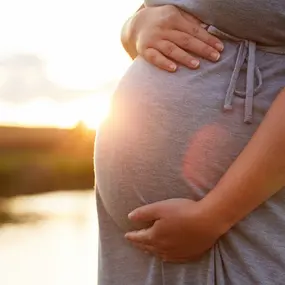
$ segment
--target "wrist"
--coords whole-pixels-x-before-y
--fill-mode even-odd
[[[217,235],[221,236],[225,234],[227,232],[235,225],[236,221],[233,209],[229,209],[224,205],[224,201],[220,201],[211,195],[207,194],[203,199],[198,202],[200,205],[201,211],[203,211],[204,215],[208,220],[209,225],[210,225],[215,228]]]

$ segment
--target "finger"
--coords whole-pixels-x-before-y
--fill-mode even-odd
[[[161,69],[171,72],[175,72],[177,68],[176,64],[170,60],[162,54],[157,50],[153,48],[147,48],[142,55],[147,61]]]
[[[212,47],[221,52],[224,48],[224,46],[221,40],[212,35],[200,25],[198,24],[191,23],[188,21],[183,17],[182,17],[175,23],[174,27],[179,31],[184,32],[195,37],[200,40],[206,44],[210,45]]]
[[[220,57],[220,53],[215,49],[202,41],[186,33],[173,30],[174,31],[169,31],[167,36],[170,41],[176,44],[181,48],[184,50],[190,51],[191,52],[206,59],[210,60],[214,62],[218,61]]]
[[[194,69],[198,68],[200,63],[197,59],[187,52],[179,47],[177,45],[170,41],[165,40],[161,40],[156,42],[155,45],[156,48],[167,57],[176,61],[192,69]]]
[[[132,242],[144,244],[148,245],[152,245],[152,242],[151,229],[142,229],[144,230],[135,231],[126,233],[125,236],[125,238]]]
[[[133,245],[143,251],[143,252],[157,256],[161,256],[159,255],[163,254],[163,252],[157,248],[151,245],[142,244],[142,243],[133,242]]]
[[[132,221],[137,221],[148,222],[152,221],[156,222],[169,213],[169,205],[173,202],[172,198],[167,200],[160,201],[153,203],[149,204],[138,208],[132,211],[128,216]],[[151,231],[152,228],[147,229]]]
[[[164,201],[159,201],[161,202],[158,202],[146,205],[138,208],[129,213],[128,217],[130,220],[140,222],[138,221],[144,222],[148,222],[152,221],[159,220],[163,211],[165,205],[162,202]]]
[[[145,245],[141,243],[132,242],[133,246],[134,246],[140,250],[147,254],[150,254],[151,252],[145,248]]]
[[[199,25],[204,29],[206,29],[210,26],[208,24],[202,23]]]

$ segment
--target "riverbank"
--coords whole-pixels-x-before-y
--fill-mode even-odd
[[[86,189],[91,189],[94,183],[93,166],[93,152],[95,136],[95,131],[86,129],[81,123],[75,129],[40,128],[0,127],[0,155],[1,159],[0,166],[0,197],[7,197],[48,192],[57,189],[69,190]]]

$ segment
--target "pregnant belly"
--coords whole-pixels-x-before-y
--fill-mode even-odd
[[[199,71],[192,71],[182,68],[174,75],[160,70],[150,65],[139,57],[130,68],[120,83],[114,95],[110,116],[102,125],[97,134],[95,153],[95,169],[97,189],[108,212],[115,221],[123,230],[127,230],[144,226],[130,224],[126,216],[129,212],[139,206],[161,200],[180,197],[198,200],[214,187],[216,183],[248,141],[256,127],[255,123],[250,126],[243,124],[243,104],[237,104],[233,113],[221,113],[221,106],[231,73],[224,68],[224,75],[220,65],[206,65]],[[215,68],[221,69],[215,73]]]

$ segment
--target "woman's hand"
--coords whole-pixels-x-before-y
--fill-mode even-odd
[[[171,5],[156,7],[149,7],[143,8],[137,12],[132,19],[130,28],[136,51],[139,55],[143,56],[146,60],[160,68],[170,71],[175,71],[178,63],[182,64],[192,69],[198,68],[200,61],[192,55],[192,53],[209,60],[216,62],[220,57],[220,53],[223,49],[223,45],[221,41],[207,32],[203,27],[201,22],[197,19],[189,14]]]
[[[201,206],[199,201],[198,203],[188,199],[170,199],[141,207],[133,211],[129,216],[132,221],[155,222],[150,228],[134,232],[127,233],[126,238],[143,251],[149,252],[168,262],[173,262],[180,263],[189,261],[198,258],[215,244],[218,238],[228,230],[224,228],[215,221],[215,215],[210,213]]]

